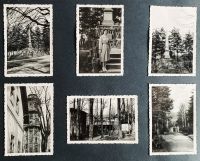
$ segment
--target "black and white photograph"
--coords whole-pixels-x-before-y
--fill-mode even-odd
[[[178,155],[195,154],[197,153],[196,140],[196,84],[150,84],[149,89],[149,103],[150,109],[149,107],[150,125],[150,155]]]
[[[180,7],[158,6],[150,6],[150,25],[149,38],[149,64],[148,70],[149,76],[196,76],[196,35],[197,7]]]
[[[137,105],[138,100],[136,95],[130,95],[126,96],[68,96],[67,99],[67,143],[70,144],[138,144],[138,103]]]
[[[77,76],[122,76],[124,71],[123,67],[124,51],[124,6],[122,5],[77,5],[76,10],[76,51],[77,55],[76,62],[76,72]]]
[[[53,76],[53,49],[52,22],[53,16],[52,9],[52,5],[36,5],[14,4],[4,4],[4,34],[5,70],[4,72],[6,77],[13,77],[44,76]]]
[[[5,141],[5,156],[19,156],[42,155],[53,155],[53,84],[49,83],[47,84],[41,83],[36,84],[5,84],[4,87],[5,102],[4,106],[5,138],[4,143]]]

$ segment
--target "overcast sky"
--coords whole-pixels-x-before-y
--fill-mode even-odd
[[[151,6],[151,27],[152,29],[161,28],[163,27],[164,29],[169,31],[170,30],[174,28],[174,27],[179,29],[182,36],[189,32],[194,34],[196,26],[196,8],[192,7],[165,7]]]
[[[190,96],[191,98],[193,91],[194,93],[194,89],[195,89],[193,85],[172,85],[171,87],[170,85],[170,90],[171,90],[170,94],[170,98],[173,99],[174,102],[173,103],[174,107],[172,111],[171,109],[172,115],[172,116],[176,117],[177,114],[179,110],[181,105],[184,104],[185,104],[186,107],[188,107],[190,99]]]

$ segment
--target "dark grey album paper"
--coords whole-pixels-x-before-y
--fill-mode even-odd
[[[200,157],[199,149],[200,141],[198,135],[200,131],[199,125],[200,119],[199,96],[200,76],[199,72],[200,56],[200,45],[199,14],[200,4],[195,0],[105,0],[78,0],[0,0],[0,7],[0,92],[0,161],[90,161],[198,161]]]

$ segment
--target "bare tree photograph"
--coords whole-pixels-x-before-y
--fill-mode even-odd
[[[196,154],[197,151],[196,146],[196,88],[196,84],[150,84],[149,91],[149,100],[150,110],[149,108],[150,116],[150,155],[163,155],[192,154]]]
[[[151,6],[150,11],[150,26],[149,37],[150,35],[149,44],[149,76],[196,76],[196,35],[197,7],[180,7],[158,6]]]
[[[44,84],[5,84],[5,129],[5,156],[33,155],[53,155],[53,84]]]
[[[138,116],[137,107],[138,109],[137,100],[137,96],[133,95],[134,96],[68,96],[67,99],[67,144],[77,144],[81,143],[94,144],[108,144],[112,143],[127,144],[138,144]]]
[[[30,76],[53,76],[53,54],[52,37],[53,39],[52,32],[52,5],[39,5],[5,4],[4,7],[4,36],[5,58],[5,76],[9,77]]]
[[[76,47],[77,59],[76,66],[77,70],[76,72],[78,76],[111,76],[116,75],[120,76],[123,75],[123,47],[124,39],[123,41],[124,19],[124,5],[77,5],[76,12],[77,15],[76,20]]]

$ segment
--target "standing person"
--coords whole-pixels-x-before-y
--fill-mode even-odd
[[[109,40],[110,40],[107,34],[109,32],[106,30],[104,30],[103,35],[100,36],[99,43],[99,50],[100,60],[102,64],[102,71],[105,72],[107,71],[106,67],[106,63],[110,58],[110,44]]]

